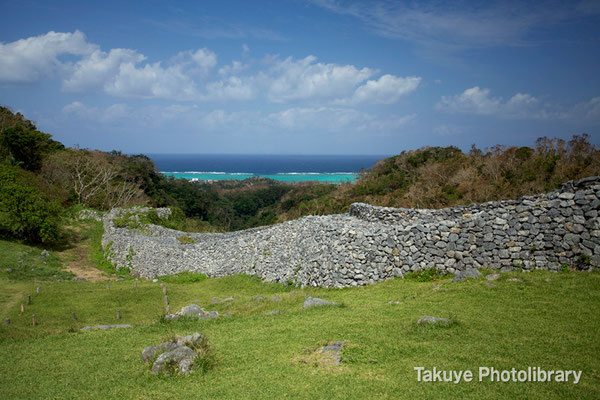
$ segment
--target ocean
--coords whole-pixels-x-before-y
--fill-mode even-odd
[[[363,169],[368,169],[379,160],[389,156],[383,155],[225,155],[203,154],[151,154],[149,155],[163,175],[197,181],[240,180],[256,176],[265,177],[280,181],[287,182],[315,181],[333,183],[354,182],[358,177],[358,173]]]

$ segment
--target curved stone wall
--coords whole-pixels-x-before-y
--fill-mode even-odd
[[[112,221],[122,210],[116,209],[105,215],[103,243],[109,256],[118,267],[130,267],[135,274],[148,278],[187,270],[218,276],[239,273],[255,274],[264,280],[315,286],[338,287],[362,285],[400,276],[411,271],[434,268],[454,273],[469,267],[544,269],[558,270],[563,264],[584,269],[597,268],[600,264],[600,177],[591,177],[574,182],[568,182],[559,190],[546,194],[513,200],[435,210],[385,208],[356,203],[351,206],[349,214],[307,217],[272,226],[229,233],[185,233],[151,225],[139,230],[115,227]]]

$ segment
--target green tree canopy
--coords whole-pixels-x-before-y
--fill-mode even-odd
[[[30,171],[37,171],[41,168],[43,157],[48,153],[65,148],[62,144],[51,139],[51,135],[35,130],[25,128],[21,125],[17,125],[3,130],[0,134],[0,152],[12,163]]]
[[[37,242],[49,242],[55,240],[58,236],[61,209],[57,202],[48,198],[45,194],[35,183],[32,174],[0,162],[0,231],[4,231],[11,236]]]

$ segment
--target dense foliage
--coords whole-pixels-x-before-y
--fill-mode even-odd
[[[50,242],[57,239],[59,230],[59,223],[60,207],[58,202],[49,198],[35,181],[35,177],[20,169],[0,162],[0,231],[13,237],[25,239],[36,242]]]
[[[558,139],[539,138],[534,147],[507,147],[497,146],[483,151],[474,147],[467,154],[455,147],[429,147],[403,152],[399,155],[381,160],[364,174],[356,184],[338,187],[333,192],[301,202],[291,212],[292,217],[313,213],[344,213],[352,202],[363,202],[383,206],[413,208],[439,208],[513,198],[551,191],[567,181],[600,174],[600,151],[589,142],[586,134],[575,136],[569,141]]]

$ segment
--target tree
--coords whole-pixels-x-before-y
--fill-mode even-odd
[[[97,151],[68,149],[54,154],[45,160],[41,173],[50,185],[66,187],[71,192],[72,198],[75,202],[89,207],[110,208],[126,205],[140,192],[139,185],[134,179],[122,173],[123,167],[117,157]]]
[[[36,184],[32,175],[15,167],[0,163],[0,229],[14,237],[26,239],[35,242],[49,242],[57,239],[59,230],[60,212],[60,207],[58,203],[48,198]]]
[[[12,164],[21,166],[21,167],[30,171],[38,171],[41,167],[44,156],[51,152],[65,147],[62,144],[51,139],[51,135],[31,129],[27,129],[21,125],[18,125],[13,127],[2,130],[0,137],[0,151]]]

